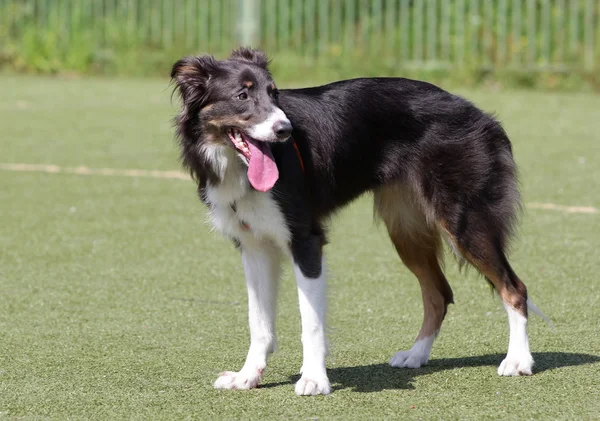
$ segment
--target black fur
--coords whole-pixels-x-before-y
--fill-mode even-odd
[[[285,113],[293,125],[292,137],[298,146],[305,168],[303,172],[292,141],[271,146],[281,176],[272,191],[286,217],[292,236],[291,250],[296,261],[307,276],[316,277],[320,272],[321,247],[326,243],[324,223],[328,216],[362,194],[387,184],[400,183],[408,186],[418,200],[421,208],[449,233],[462,253],[484,273],[490,268],[509,290],[522,291],[519,307],[525,306],[526,292],[503,255],[515,222],[519,201],[515,166],[508,137],[498,122],[466,100],[428,83],[400,78],[379,78],[347,80],[312,88],[282,90],[277,98],[267,66],[269,62],[263,53],[241,48],[227,60],[217,61],[208,56],[186,58],[176,63],[171,74],[183,101],[182,110],[176,121],[183,162],[197,180],[201,198],[207,182],[214,184],[219,182],[211,163],[198,152],[198,143],[227,141],[222,131],[235,118],[240,125],[251,118],[261,118],[260,103],[277,104]],[[244,79],[250,81],[256,89],[256,105],[243,110],[231,98]],[[225,120],[221,127],[210,122],[216,115]]]

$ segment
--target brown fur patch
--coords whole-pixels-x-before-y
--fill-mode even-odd
[[[196,66],[188,65],[183,65],[179,67],[177,73],[180,74],[194,74],[199,72],[198,68],[194,67]]]
[[[206,122],[207,125],[215,128],[220,129],[224,127],[244,127],[244,122],[238,116],[232,117],[234,116],[226,116],[224,117],[216,117],[212,118]]]
[[[441,260],[442,246],[439,233],[435,227],[429,224],[425,215],[416,201],[416,196],[404,185],[399,183],[392,185],[384,186],[375,191],[375,211],[384,221],[391,239],[402,261],[417,278],[421,287],[424,311],[423,323],[417,339],[421,339],[435,335],[439,330],[446,313],[448,304],[453,303],[453,293],[443,273],[441,266]]]

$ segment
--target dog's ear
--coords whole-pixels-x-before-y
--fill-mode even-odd
[[[240,47],[239,49],[233,50],[231,54],[230,59],[234,59],[246,61],[250,62],[266,70],[268,70],[269,61],[265,53],[262,51],[246,47]]]
[[[171,77],[176,86],[177,90],[185,102],[190,102],[201,101],[205,94],[208,81],[217,68],[217,61],[211,55],[203,55],[205,56],[186,57],[176,62],[173,66],[171,73]]]

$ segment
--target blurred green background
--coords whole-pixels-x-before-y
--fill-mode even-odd
[[[579,89],[600,86],[600,32],[599,28],[600,0],[179,0],[0,0],[0,67],[11,70],[40,73],[89,73],[109,75],[166,76],[170,65],[182,55],[208,52],[223,58],[239,44],[264,48],[274,60],[273,69],[280,82],[294,82],[309,78],[316,82],[360,76],[409,76],[450,83],[476,85],[497,82],[505,86],[521,86],[557,89]]]

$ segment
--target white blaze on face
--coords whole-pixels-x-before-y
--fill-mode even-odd
[[[247,130],[247,134],[254,139],[261,141],[280,141],[273,128],[275,123],[279,122],[290,123],[289,120],[283,111],[279,108],[274,107],[271,112],[264,121],[251,127]]]

